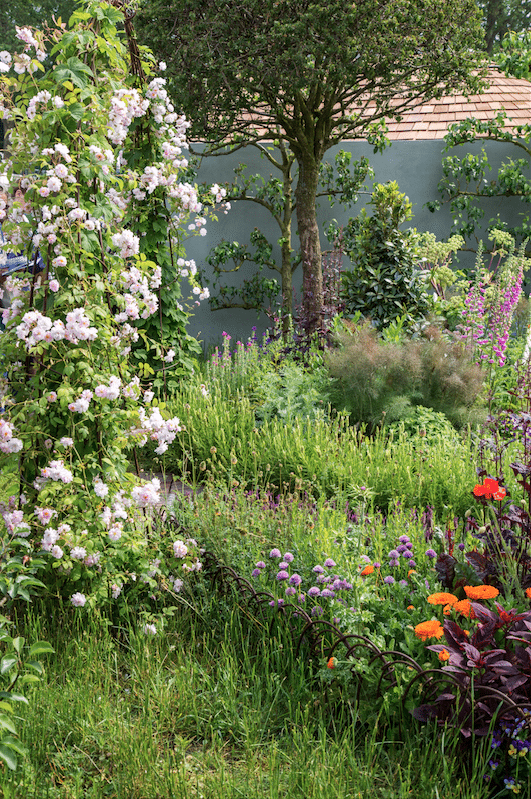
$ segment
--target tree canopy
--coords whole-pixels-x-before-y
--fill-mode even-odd
[[[394,117],[419,103],[452,91],[476,91],[482,81],[476,70],[481,61],[482,33],[476,0],[332,0],[326,4],[309,0],[247,0],[245,4],[234,0],[145,0],[136,21],[139,38],[152,48],[156,56],[167,62],[170,89],[179,107],[192,121],[191,138],[206,140],[213,149],[252,140],[269,139],[286,141],[298,162],[299,174],[295,197],[301,251],[305,302],[315,318],[319,316],[322,288],[321,253],[315,206],[320,164],[326,151],[346,138],[370,138],[386,117]]]
[[[8,0],[10,1],[0,5],[0,50],[6,50],[11,53],[19,48],[20,43],[16,35],[16,26],[23,27],[41,27],[46,23],[52,24],[52,17],[61,17],[62,21],[67,23],[71,15],[76,9],[76,4],[71,0],[39,0],[33,3],[29,3],[25,0]]]
[[[485,33],[485,43],[488,54],[499,48],[502,41],[509,32],[521,33],[527,30],[531,25],[531,5],[521,0],[478,0],[478,5],[482,14]]]

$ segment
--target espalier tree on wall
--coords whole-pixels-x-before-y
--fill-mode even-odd
[[[250,245],[224,240],[212,249],[206,260],[214,275],[208,275],[205,269],[201,271],[201,281],[211,286],[210,307],[214,310],[239,307],[248,310],[264,310],[277,307],[280,287],[282,325],[284,332],[288,331],[293,314],[293,276],[302,261],[294,243],[292,221],[296,208],[293,184],[295,179],[294,168],[295,156],[283,140],[277,140],[277,149],[266,143],[255,142],[251,146],[258,148],[262,156],[279,174],[271,174],[267,177],[257,174],[248,175],[244,163],[235,168],[235,181],[223,189],[225,200],[252,203],[266,209],[271,214],[278,226],[279,237],[276,242],[280,248],[281,260],[277,262],[272,244],[257,227],[250,234]],[[332,207],[336,201],[348,208],[356,203],[360,194],[367,193],[363,181],[373,178],[374,174],[365,156],[353,162],[349,152],[341,150],[337,153],[333,162],[322,162],[317,198],[326,197]],[[242,279],[237,286],[226,285],[227,274],[241,271]]]
[[[482,81],[476,70],[481,61],[482,33],[477,5],[471,0],[358,0],[334,0],[328,3],[251,0],[243,5],[233,0],[220,4],[211,0],[145,0],[136,20],[140,40],[148,44],[168,65],[170,89],[178,108],[186,113],[192,122],[191,139],[204,140],[212,151],[244,142],[283,139],[294,155],[299,169],[295,194],[296,212],[303,276],[303,305],[310,328],[318,326],[322,310],[322,278],[321,247],[316,208],[320,169],[326,151],[346,138],[371,138],[381,134],[384,118],[399,116],[401,112],[431,98],[459,90],[477,90]]]

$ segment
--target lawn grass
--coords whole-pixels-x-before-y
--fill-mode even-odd
[[[198,599],[196,610],[181,606],[162,636],[152,639],[128,629],[118,630],[95,618],[81,620],[71,609],[56,607],[51,614],[36,608],[24,621],[26,636],[50,640],[56,653],[48,658],[45,680],[34,687],[30,703],[23,711],[22,737],[29,751],[23,771],[3,776],[4,796],[31,799],[80,799],[106,797],[117,799],[240,799],[318,799],[332,795],[340,799],[399,799],[414,795],[419,799],[482,799],[487,795],[479,770],[466,775],[450,743],[448,753],[433,729],[417,727],[411,719],[399,735],[396,720],[373,714],[371,708],[339,703],[330,706],[310,664],[294,657],[289,638],[279,627],[271,639],[251,623],[245,610],[206,594]]]

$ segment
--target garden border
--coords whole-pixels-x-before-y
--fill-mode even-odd
[[[414,676],[403,685],[402,706],[406,710],[406,703],[415,691],[423,703],[418,705],[418,714],[412,712],[413,717],[424,723],[432,719],[446,725],[448,707],[454,706],[452,717],[461,731],[469,725],[476,737],[492,734],[492,729],[476,729],[474,725],[474,707],[478,701],[493,706],[492,714],[498,726],[503,721],[523,721],[531,733],[531,703],[519,704],[496,689],[483,685],[475,685],[463,686],[454,673],[435,668],[425,669],[411,657],[397,650],[382,650],[366,636],[341,631],[337,626],[327,620],[313,619],[304,608],[288,603],[280,605],[272,594],[264,590],[257,591],[248,579],[241,576],[231,567],[222,563],[212,552],[206,551],[203,555],[203,565],[205,574],[219,591],[226,594],[231,590],[237,591],[246,601],[250,608],[255,608],[258,616],[270,618],[269,630],[275,621],[281,618],[289,624],[296,657],[301,656],[304,645],[309,648],[309,659],[323,659],[328,662],[342,643],[346,648],[346,658],[355,661],[357,652],[363,648],[373,653],[366,667],[381,661],[381,672],[374,698],[381,698],[387,690],[398,686],[397,667],[402,666],[415,672]],[[356,700],[359,696],[364,677],[353,663],[350,671],[357,683]],[[434,711],[429,709],[431,704],[441,708],[441,717]],[[271,602],[275,612],[271,613]],[[463,735],[465,740],[471,736]]]

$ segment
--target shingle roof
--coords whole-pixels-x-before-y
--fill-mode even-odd
[[[511,129],[520,124],[531,123],[531,81],[507,76],[492,68],[488,72],[487,79],[490,85],[483,94],[466,97],[462,95],[445,96],[437,100],[432,100],[404,113],[400,122],[393,120],[387,122],[389,139],[393,141],[402,140],[407,141],[418,140],[443,139],[450,125],[461,120],[471,117],[484,121],[492,120],[500,110],[505,110],[509,118],[506,123],[506,128]]]

